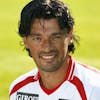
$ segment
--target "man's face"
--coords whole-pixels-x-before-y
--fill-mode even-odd
[[[42,19],[35,19],[32,24],[31,29],[31,35],[30,35],[26,37],[24,37],[24,41],[26,48],[28,48],[30,51],[33,58],[37,65],[38,69],[44,71],[49,72],[53,72],[60,68],[63,64],[67,54],[68,48],[68,46],[70,39],[66,34],[64,30],[61,30],[57,19],[48,19],[50,20]]]

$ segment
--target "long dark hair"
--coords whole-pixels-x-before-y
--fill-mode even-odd
[[[58,20],[59,25],[61,29],[66,29],[67,33],[66,31],[66,34],[70,34],[69,33],[73,27],[74,25],[74,19],[73,19],[67,6],[67,4],[66,6],[63,2],[56,0],[33,0],[30,2],[22,9],[21,16],[19,23],[19,32],[18,32],[21,37],[27,36],[30,35],[30,31],[31,25],[33,20],[37,18],[40,19],[40,18],[47,19],[57,18]],[[75,48],[74,41],[68,46],[68,51],[70,52],[74,52]],[[77,43],[78,42],[78,38],[75,37],[77,36],[73,36],[73,41],[74,39]],[[31,55],[29,49],[25,49],[29,52],[30,57]]]

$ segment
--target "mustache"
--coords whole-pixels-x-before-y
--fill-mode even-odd
[[[53,54],[57,54],[59,52],[55,49],[53,49],[47,52],[45,51],[40,51],[39,56],[44,55],[48,54],[46,55]]]

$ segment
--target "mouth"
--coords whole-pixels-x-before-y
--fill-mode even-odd
[[[39,56],[42,61],[45,62],[50,63],[54,62],[57,57],[58,53],[58,51],[56,50],[52,50],[48,52],[40,52]]]
[[[41,59],[48,62],[53,62],[55,60],[56,54],[44,54],[40,56]]]
[[[42,58],[47,60],[52,59],[56,56],[54,55],[45,56],[47,55],[43,56],[42,57]]]

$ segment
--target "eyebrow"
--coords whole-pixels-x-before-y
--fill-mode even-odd
[[[51,35],[62,35],[62,32],[55,32]]]
[[[37,33],[31,33],[30,36],[41,36],[41,34]]]
[[[57,36],[57,35],[61,36],[64,35],[64,32],[58,31],[60,32],[55,32],[51,35],[53,36]]]
[[[65,33],[59,32],[55,32],[50,35],[54,36],[59,35],[63,35]],[[31,33],[30,36],[43,36],[39,33]]]

